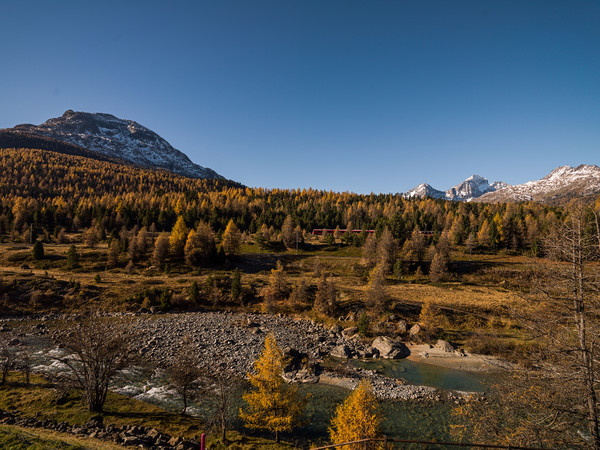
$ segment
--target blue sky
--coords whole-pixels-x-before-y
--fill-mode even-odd
[[[364,193],[405,191],[424,181],[444,190],[475,173],[514,184],[540,178],[559,165],[600,164],[600,1],[563,0],[389,1],[318,0],[236,1],[206,1],[150,2],[25,1],[0,3],[0,129],[25,122],[38,124],[69,109],[113,114],[148,126],[198,163],[246,185],[268,187],[309,187]]]

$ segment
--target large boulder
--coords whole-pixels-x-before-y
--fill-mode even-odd
[[[395,341],[385,336],[378,336],[373,340],[372,347],[378,351],[381,358],[388,359],[395,359],[402,358],[408,356],[410,352],[407,347],[403,344]]]
[[[339,345],[333,349],[330,353],[331,356],[341,358],[350,358],[353,356],[353,352],[347,345],[341,344],[343,345]]]
[[[448,353],[452,353],[454,350],[453,346],[448,342],[443,340],[438,340],[435,345],[435,349],[436,348],[443,351]]]

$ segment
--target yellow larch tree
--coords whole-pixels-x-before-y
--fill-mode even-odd
[[[179,216],[171,232],[169,241],[172,253],[176,256],[182,256],[184,251],[185,246],[189,231],[182,216]]]
[[[363,379],[355,390],[336,409],[336,413],[332,421],[329,430],[331,440],[334,445],[343,443],[356,441],[371,438],[377,438],[380,434],[380,427],[381,417],[378,410],[378,403],[373,391],[370,381]],[[371,442],[367,443],[360,443],[344,446],[345,449],[352,450],[374,449],[379,447],[377,442]]]
[[[227,255],[233,255],[239,252],[239,250],[241,243],[241,234],[238,228],[234,222],[230,220],[224,232],[222,242],[223,249]]]
[[[306,401],[299,396],[297,387],[289,384],[282,378],[282,372],[285,365],[285,358],[274,337],[270,333],[265,340],[265,348],[262,354],[254,363],[254,372],[248,375],[249,380],[254,389],[244,393],[243,398],[247,405],[245,409],[240,407],[240,417],[245,422],[247,427],[255,429],[264,429],[274,433],[276,441],[280,441],[280,432],[292,430],[297,424]]]

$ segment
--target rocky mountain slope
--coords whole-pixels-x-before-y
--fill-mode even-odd
[[[565,165],[554,170],[542,179],[528,182],[520,185],[509,186],[494,192],[487,193],[477,198],[476,201],[487,202],[501,202],[534,201],[545,203],[558,203],[574,197],[588,196],[600,193],[600,167],[593,165],[582,165],[575,167]]]
[[[182,152],[174,148],[164,139],[149,129],[133,121],[121,119],[109,114],[78,112],[67,110],[61,117],[50,119],[39,126],[28,124],[18,125],[11,129],[0,130],[0,137],[4,134],[9,134],[31,139],[37,137],[49,138],[55,141],[68,143],[97,153],[112,159],[118,159],[127,161],[143,167],[165,169],[184,176],[195,178],[224,178],[211,169],[200,166],[194,163]]]
[[[441,191],[434,188],[427,184],[422,184],[412,189],[404,194],[404,198],[418,198],[429,197],[436,198],[459,201],[470,201],[483,195],[509,186],[503,182],[494,182],[490,184],[487,179],[478,175],[473,175],[461,183],[445,191]]]

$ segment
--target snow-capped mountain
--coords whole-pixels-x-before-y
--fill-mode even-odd
[[[424,183],[403,194],[405,198],[422,198],[426,197],[437,198],[445,198],[445,192],[437,190],[428,184]]]
[[[587,196],[600,193],[600,167],[593,165],[582,165],[575,167],[566,165],[557,168],[540,180],[532,181],[523,184],[506,187],[495,192],[488,193],[476,199],[477,201],[486,202],[500,202],[535,201],[547,203],[554,203],[574,197]]]
[[[445,198],[452,200],[469,201],[485,194],[491,192],[504,188],[508,186],[506,183],[499,181],[490,184],[487,179],[478,175],[472,175],[463,182],[449,189],[445,193]]]
[[[422,184],[412,189],[404,194],[404,198],[418,198],[429,197],[436,198],[459,201],[470,201],[483,195],[507,187],[506,183],[499,181],[491,183],[485,178],[478,175],[473,175],[461,183],[445,191],[441,191],[434,188],[427,184]]]
[[[112,158],[122,159],[143,167],[165,169],[181,175],[196,178],[224,178],[211,169],[200,166],[194,163],[182,152],[174,148],[164,139],[149,129],[133,121],[121,119],[109,114],[78,112],[67,110],[60,118],[53,118],[38,126],[29,124],[18,125],[11,129],[3,130],[30,136],[45,136],[56,140],[70,143]]]

